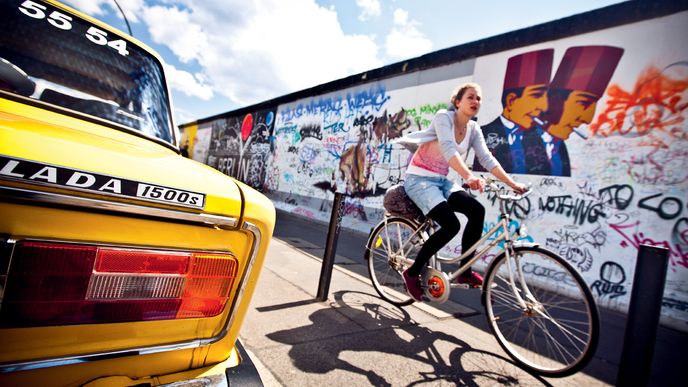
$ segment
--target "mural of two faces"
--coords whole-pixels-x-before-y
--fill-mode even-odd
[[[482,128],[489,148],[508,173],[562,176],[571,176],[570,160],[565,141],[574,133],[586,139],[587,136],[576,130],[580,125],[592,123],[598,99],[602,96],[623,53],[621,48],[605,46],[583,46],[568,48],[553,77],[551,75],[554,49],[539,50],[516,55],[508,59],[501,100],[503,108],[501,115]],[[477,171],[486,171],[478,162],[473,168]]]

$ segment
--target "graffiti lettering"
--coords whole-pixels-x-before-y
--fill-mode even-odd
[[[603,211],[602,203],[594,203],[590,201],[587,202],[581,199],[576,199],[574,202],[570,195],[564,195],[560,196],[551,196],[544,200],[541,196],[539,199],[539,209],[543,211],[566,215],[566,217],[573,217],[573,223],[577,223],[581,225],[586,221],[590,223],[595,223],[599,217],[608,217]]]
[[[568,273],[559,271],[532,263],[525,263],[522,268],[523,272],[527,274],[531,274],[542,277],[561,283],[565,284],[569,286],[578,286],[573,279]]]
[[[254,170],[254,174],[250,173],[251,169],[251,161],[256,161],[245,158],[242,159],[237,156],[231,156],[229,157],[220,157],[216,158],[216,163],[215,168],[229,176],[231,176],[249,184],[253,183],[258,184],[262,183],[260,177],[260,173],[264,171],[261,159],[260,163],[255,167],[259,170]],[[259,174],[257,178],[253,175],[256,173]],[[251,181],[256,180],[258,181]]]
[[[406,109],[408,115],[414,123],[420,127],[428,127],[431,123],[431,119],[426,117],[432,117],[441,109],[445,109],[449,106],[445,103],[440,103],[436,104],[430,104],[422,105],[418,108],[414,108]]]
[[[373,123],[374,117],[375,116],[371,115],[366,116],[362,115],[354,120],[353,126],[357,127],[362,126],[367,126]]]
[[[311,137],[319,140],[323,140],[322,139],[321,127],[318,125],[306,125],[302,126],[300,131],[301,141],[305,140],[306,138]]]
[[[662,302],[662,306],[684,312],[688,311],[688,302],[683,301],[671,298],[663,298]]]
[[[579,233],[568,228],[561,229],[553,232],[559,239],[557,240],[553,238],[548,238],[559,245],[564,244],[569,244],[577,246],[589,245],[599,250],[606,242],[607,237],[605,232],[599,225],[594,231]]]
[[[627,293],[623,284],[626,278],[623,268],[615,262],[607,261],[600,268],[600,280],[596,280],[590,287],[594,294],[596,292],[600,297],[604,297],[610,295],[609,299],[613,299]]]
[[[630,185],[625,184],[621,185],[612,185],[599,190],[599,198],[602,203],[614,206],[616,209],[623,210],[629,206],[634,196],[634,190]]]
[[[566,245],[562,245],[559,249],[558,253],[568,261],[572,263],[577,267],[583,272],[587,271],[591,268],[592,264],[592,255],[587,248],[581,248],[574,246]]]
[[[352,95],[348,94],[346,98],[348,105],[350,111],[362,110],[366,107],[372,107],[376,111],[380,111],[385,102],[387,102],[391,97],[387,95],[384,89],[380,87],[376,90],[371,87],[371,89],[359,92]]]
[[[591,286],[591,292],[596,293],[601,297],[607,296],[611,294],[610,299],[612,299],[626,294],[627,293],[623,285],[617,285],[601,280],[596,280]]]
[[[325,127],[324,126],[324,131],[330,131],[334,134],[341,132],[345,133],[349,133],[349,128],[345,128],[344,123],[342,122],[337,122],[332,124]]]
[[[420,108],[420,112],[424,114],[429,114],[434,116],[440,109],[445,109],[448,107],[446,103],[439,103],[434,105],[430,104],[422,105]]]
[[[653,206],[649,204],[645,204],[650,200],[659,197],[663,195],[662,193],[660,193],[641,199],[638,203],[638,207],[649,210],[655,212],[663,219],[671,219],[675,218],[680,215],[683,209],[683,204],[681,200],[677,198],[673,197],[668,197],[661,200],[658,206]]]
[[[391,162],[391,157],[393,146],[392,144],[384,144],[380,145],[380,149],[381,148],[383,152],[383,156],[382,163],[387,163]]]
[[[295,132],[298,126],[297,125],[289,124],[276,129],[275,133],[276,137],[278,135],[287,135],[291,134]]]
[[[542,187],[556,187],[563,188],[563,185],[558,179],[550,177],[546,177],[548,178],[544,178],[541,180],[539,185]]]
[[[280,116],[282,121],[290,121],[296,118],[298,118],[304,115],[319,115],[321,114],[327,117],[334,115],[335,116],[340,116],[343,108],[343,102],[341,98],[337,99],[327,98],[328,99],[321,98],[316,102],[314,98],[307,104],[300,104],[294,107],[286,107],[280,110]]]

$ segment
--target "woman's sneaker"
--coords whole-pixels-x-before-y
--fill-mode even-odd
[[[420,276],[412,276],[408,274],[408,270],[405,270],[402,275],[408,294],[416,301],[422,301],[423,292],[421,287],[421,283]]]
[[[461,275],[457,278],[457,282],[460,284],[468,285],[469,287],[476,288],[482,287],[483,283],[483,277],[475,271],[471,271],[469,275]]]

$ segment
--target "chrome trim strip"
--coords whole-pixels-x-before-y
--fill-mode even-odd
[[[243,295],[251,272],[253,268],[259,247],[262,239],[262,235],[258,227],[250,223],[246,222],[242,229],[251,232],[254,237],[249,257],[244,274],[240,282],[227,318],[221,331],[214,337],[164,345],[98,353],[43,360],[31,361],[0,365],[0,374],[14,372],[76,364],[130,356],[134,356],[194,348],[210,345],[223,339],[228,333],[230,328],[236,317],[239,302]]]
[[[241,280],[240,286],[237,290],[237,295],[235,298],[231,307],[229,322],[226,326],[228,332],[228,327],[232,325],[236,317],[235,309],[238,307],[238,301],[243,298],[248,278],[249,278],[254,266],[259,247],[260,247],[262,239],[262,235],[259,228],[250,222],[245,222],[243,228],[243,229],[252,233],[254,237],[254,242],[252,246],[249,260],[246,265],[243,278]],[[227,333],[226,331],[223,336]]]
[[[6,163],[13,161],[18,163],[14,166],[24,167],[28,164],[54,168],[57,174],[64,174],[77,172],[83,174],[90,175],[96,178],[107,178],[117,180],[122,187],[126,185],[131,186],[132,182],[137,185],[136,190],[138,191],[138,185],[155,186],[171,190],[181,191],[202,196],[203,200],[203,206],[192,205],[128,194],[109,192],[87,188],[83,188],[55,182],[47,182],[25,177],[33,172],[20,173],[16,177],[11,169],[1,176],[0,179],[44,187],[55,188],[72,191],[80,192],[102,196],[133,200],[189,209],[200,210],[204,210],[207,202],[207,194],[182,188],[169,186],[151,182],[135,180],[119,176],[87,170],[78,169],[62,165],[47,163],[40,161],[0,154],[0,160],[4,158]]]
[[[19,188],[0,186],[0,198],[5,198],[25,200],[50,204],[63,205],[84,208],[140,215],[174,220],[199,224],[226,229],[233,229],[237,227],[238,221],[236,218],[207,214],[186,212],[160,208],[143,206],[139,205],[88,198],[72,196],[49,192],[45,192]]]

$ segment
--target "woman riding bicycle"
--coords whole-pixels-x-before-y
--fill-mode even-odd
[[[408,166],[404,186],[407,194],[425,215],[437,223],[441,227],[427,239],[418,253],[413,265],[402,274],[408,292],[415,300],[420,301],[422,294],[420,274],[432,256],[457,235],[460,229],[460,223],[454,212],[464,213],[468,220],[462,238],[462,246],[465,251],[481,238],[485,214],[485,208],[457,183],[447,178],[450,168],[457,172],[471,189],[483,191],[485,184],[484,180],[475,176],[463,161],[469,150],[473,149],[480,163],[496,177],[518,193],[528,191],[526,186],[513,180],[505,171],[487,148],[480,126],[472,118],[478,113],[481,103],[481,89],[476,83],[467,83],[458,87],[451,97],[450,109],[438,111],[430,126],[426,129],[409,134],[400,139],[399,143],[410,143],[419,145]],[[481,276],[469,269],[458,278],[458,282],[475,287],[481,286],[483,281]],[[462,260],[461,264],[469,260],[470,256]]]

